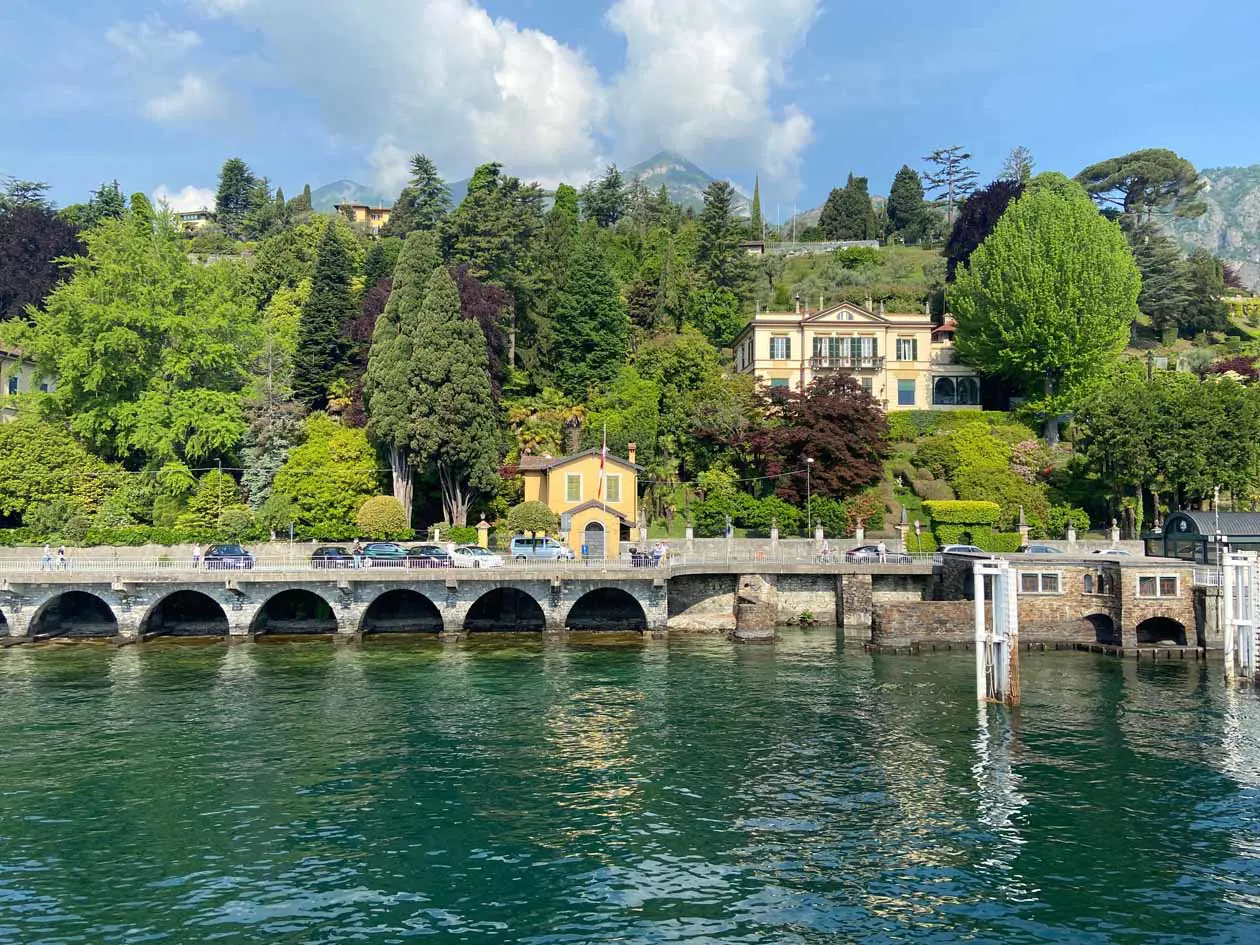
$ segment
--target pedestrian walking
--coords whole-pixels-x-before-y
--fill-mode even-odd
[[[43,548],[40,567],[40,571],[51,571],[53,566],[53,553],[50,545],[46,543]]]
[[[352,548],[353,567],[357,569],[362,567],[362,563],[364,551],[360,541],[356,539]]]
[[[68,562],[64,545],[62,545],[57,549],[56,556],[56,567],[58,571],[64,571],[68,570]]]
[[[877,550],[879,561],[882,563],[886,561],[887,549],[885,543],[881,539],[877,546]]]
[[[202,550],[199,543],[194,543],[192,550],[192,566],[193,570],[198,570],[199,568],[202,556]]]
[[[661,542],[657,541],[652,548],[651,555],[652,565],[657,568],[660,564],[664,554],[664,550]]]

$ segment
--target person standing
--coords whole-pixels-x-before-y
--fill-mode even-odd
[[[40,567],[40,571],[51,571],[53,567],[53,553],[50,545],[46,543],[43,548]]]
[[[358,569],[362,567],[362,563],[364,551],[360,541],[356,539],[352,548],[353,568]]]
[[[64,545],[62,545],[57,549],[56,558],[56,566],[58,571],[64,571],[68,570],[68,562]]]
[[[880,562],[882,563],[886,561],[887,549],[885,543],[881,539],[877,546],[878,557]]]
[[[202,555],[202,550],[199,542],[195,542],[192,549],[192,567],[194,571],[199,569]]]

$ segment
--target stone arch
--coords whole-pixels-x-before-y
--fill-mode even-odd
[[[647,630],[647,615],[642,605],[632,594],[619,588],[605,587],[591,590],[580,597],[573,605],[566,619],[566,629],[577,630],[628,631]]]
[[[326,599],[312,591],[302,588],[292,588],[275,593],[260,607],[251,625],[251,632],[258,634],[331,634],[338,632],[338,621],[330,603]]]
[[[386,591],[375,598],[367,608],[361,621],[361,631],[365,633],[441,633],[444,628],[443,618],[437,606],[428,597],[417,591],[407,588],[397,588]]]
[[[956,385],[954,379],[949,377],[941,377],[936,379],[933,389],[933,404],[938,405],[953,405],[957,403],[956,394]]]
[[[3,610],[0,610],[0,637],[6,636],[10,635],[11,631],[6,615],[4,614]]]
[[[1110,615],[1099,613],[1086,616],[1083,620],[1086,629],[1094,634],[1095,642],[1100,644],[1119,645],[1121,641],[1120,635],[1117,630],[1113,619]]]
[[[115,637],[119,631],[117,618],[109,604],[96,594],[77,590],[61,592],[51,597],[40,606],[32,618],[29,631],[32,638],[47,637]]]
[[[546,621],[542,606],[528,593],[512,587],[499,587],[487,592],[477,599],[469,610],[464,623],[465,629],[471,632],[539,632],[545,629]]]
[[[202,591],[187,589],[172,592],[161,599],[150,608],[140,624],[141,637],[150,635],[175,636],[226,636],[229,632],[229,619],[221,604]]]
[[[980,399],[979,380],[974,377],[961,377],[956,380],[956,397],[955,404],[960,405],[979,405]]]
[[[1156,645],[1160,644],[1186,646],[1187,642],[1186,631],[1182,623],[1172,618],[1165,616],[1156,616],[1143,621],[1137,625],[1136,636],[1138,645]]]

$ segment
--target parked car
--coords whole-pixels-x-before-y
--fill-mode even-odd
[[[348,568],[353,566],[353,557],[342,547],[321,547],[312,552],[310,560],[313,567],[318,569],[331,568]]]
[[[544,560],[573,559],[575,555],[572,549],[549,537],[536,537],[516,536],[511,539],[509,547],[509,555],[515,560],[520,561],[530,559]]]
[[[407,550],[408,560],[407,565],[411,568],[441,568],[454,566],[451,554],[438,545],[427,544],[413,547]]]
[[[984,550],[977,546],[968,544],[953,544],[944,546],[941,550],[942,554],[985,554]]]
[[[363,567],[406,567],[408,563],[408,554],[407,549],[397,543],[389,542],[374,542],[366,544],[363,548]]]
[[[1097,549],[1093,552],[1095,555],[1121,557],[1131,557],[1132,553],[1123,549],[1116,549]]]
[[[248,570],[253,568],[254,562],[253,556],[239,544],[223,544],[210,546],[205,553],[203,559],[205,568],[209,570],[224,569],[241,569]]]
[[[913,560],[910,555],[898,552],[886,551],[881,557],[878,545],[868,545],[851,549],[845,553],[844,558],[847,563],[871,563],[910,564]]]
[[[1063,552],[1052,546],[1044,544],[1030,544],[1020,548],[1020,553],[1025,554],[1059,554]]]
[[[453,566],[459,568],[498,568],[504,566],[504,559],[500,556],[478,546],[465,546],[457,546],[451,553]]]

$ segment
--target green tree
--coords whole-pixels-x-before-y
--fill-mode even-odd
[[[1138,298],[1139,310],[1150,318],[1152,326],[1157,332],[1177,328],[1190,301],[1192,290],[1188,273],[1176,244],[1155,225],[1140,224],[1129,233],[1134,258],[1141,276],[1141,291]]]
[[[587,184],[581,192],[580,203],[585,219],[593,221],[600,227],[612,227],[625,215],[628,206],[629,190],[620,172],[615,164],[610,164],[601,177]]]
[[[433,162],[424,154],[416,153],[410,161],[411,178],[393,206],[389,221],[381,230],[381,236],[403,237],[415,230],[431,231],[436,229],[451,209],[451,198],[449,189]]]
[[[345,351],[345,342],[341,333],[342,324],[356,315],[356,304],[350,288],[354,267],[352,259],[332,226],[327,226],[319,245],[310,294],[303,307],[299,324],[293,372],[293,389],[298,400],[311,409],[320,410],[327,406],[329,390],[338,378]]]
[[[380,540],[397,540],[411,538],[412,532],[409,514],[394,496],[375,496],[365,501],[357,513],[356,524],[363,535]]]
[[[156,465],[176,458],[194,463],[232,451],[244,431],[240,394],[259,348],[256,313],[244,288],[243,271],[234,261],[201,267],[190,262],[169,216],[155,214],[144,194],[135,194],[124,219],[106,218],[84,235],[88,253],[69,264],[70,279],[53,290],[31,325],[13,324],[9,340],[19,345],[45,375],[59,378],[55,390],[40,400],[40,409],[48,418],[67,423],[72,432],[104,458],[125,458]]]
[[[589,414],[583,428],[582,447],[587,448],[601,446],[606,429],[609,451],[617,455],[626,455],[629,442],[637,444],[639,460],[646,464],[655,460],[660,419],[659,407],[660,389],[656,383],[641,377],[633,367],[623,367],[605,393],[592,400]]]
[[[764,238],[764,223],[762,213],[759,186],[759,174],[755,178],[753,194],[750,211],[750,229],[753,239],[759,240]]]
[[[294,215],[312,212],[313,208],[312,201],[312,195],[310,185],[306,183],[301,194],[290,202],[290,208]]]
[[[373,241],[366,255],[364,263],[364,286],[369,289],[374,286],[383,278],[391,277],[397,264],[403,245],[403,240],[397,237],[385,237]]]
[[[238,485],[231,475],[220,470],[211,470],[203,475],[199,480],[195,491],[188,501],[186,510],[179,520],[179,527],[193,529],[213,529],[217,527],[225,511],[235,507],[239,507],[242,501]]]
[[[21,416],[12,423],[0,424],[0,516],[23,516],[33,506],[59,499],[69,499],[77,509],[94,512],[123,477],[122,472],[94,457],[69,432],[63,424],[45,422],[32,416]]]
[[[1126,228],[1143,222],[1150,223],[1156,214],[1187,218],[1201,216],[1207,207],[1198,197],[1206,184],[1189,161],[1166,149],[1144,149],[1093,164],[1081,171],[1075,178],[1099,204],[1119,215]]]
[[[1202,248],[1195,250],[1184,263],[1190,289],[1190,297],[1179,323],[1184,335],[1189,336],[1206,331],[1226,331],[1229,327],[1228,307],[1222,300],[1227,293],[1225,278],[1225,267],[1222,261]]]
[[[1100,216],[1088,200],[1042,190],[1027,194],[1011,205],[948,290],[948,303],[958,322],[957,347],[959,358],[988,372],[1008,377],[1030,396],[1039,398],[1047,416],[1046,434],[1052,445],[1057,441],[1057,418],[1089,384],[1115,362],[1127,341],[1130,323],[1136,314],[1140,277],[1120,228]]]
[[[232,239],[242,239],[246,218],[257,206],[259,180],[243,159],[233,157],[227,160],[220,171],[215,207],[215,219],[224,232]]]
[[[479,323],[462,319],[460,297],[454,281],[445,269],[438,266],[429,277],[415,338],[412,357],[417,398],[412,414],[412,463],[419,468],[436,468],[446,522],[464,527],[472,502],[480,494],[492,493],[498,484],[499,434],[491,389],[485,337]]]
[[[712,181],[705,190],[703,209],[698,220],[698,242],[695,256],[696,268],[701,279],[714,289],[727,289],[738,296],[746,288],[749,272],[746,252],[743,247],[743,227],[734,212],[735,190],[726,181]]]
[[[407,238],[394,273],[391,294],[382,314],[377,318],[364,383],[364,391],[371,435],[383,444],[389,457],[394,495],[407,514],[407,524],[410,528],[413,494],[411,455],[414,417],[418,408],[418,398],[429,393],[418,387],[413,365],[429,279],[439,261],[436,242],[432,233],[414,230]]]
[[[126,210],[126,199],[119,187],[118,180],[104,183],[92,193],[87,203],[68,206],[58,213],[59,217],[77,230],[87,229],[108,218],[118,219],[122,217]]]
[[[876,238],[877,233],[876,218],[868,191],[868,183],[866,177],[856,177],[850,172],[846,185],[843,189],[833,189],[823,207],[819,222],[827,239],[832,240],[864,240]]]
[[[964,151],[960,145],[935,150],[923,158],[932,168],[923,173],[924,189],[936,196],[943,196],[945,201],[947,227],[953,228],[955,207],[973,191],[978,174],[966,163],[972,159],[972,154]]]
[[[891,186],[887,203],[887,212],[890,235],[900,236],[907,244],[917,243],[923,238],[925,226],[924,194],[921,179],[918,172],[904,164],[896,174]]]
[[[629,329],[629,322],[618,291],[599,248],[592,237],[577,240],[564,282],[557,293],[551,362],[559,388],[573,397],[585,396],[590,389],[604,386],[612,380],[625,360]]]
[[[1017,146],[1009,153],[1004,162],[997,179],[1007,181],[1024,186],[1031,180],[1035,162],[1031,150],[1023,146]]]
[[[513,507],[508,513],[508,528],[515,534],[527,534],[537,536],[558,533],[560,528],[559,516],[544,502],[531,501],[521,503]]]
[[[285,463],[276,475],[273,495],[288,497],[295,511],[293,520],[306,536],[313,538],[351,537],[356,515],[365,500],[377,493],[376,458],[363,430],[340,425],[322,413],[313,413],[304,423],[305,442],[291,450]]]

